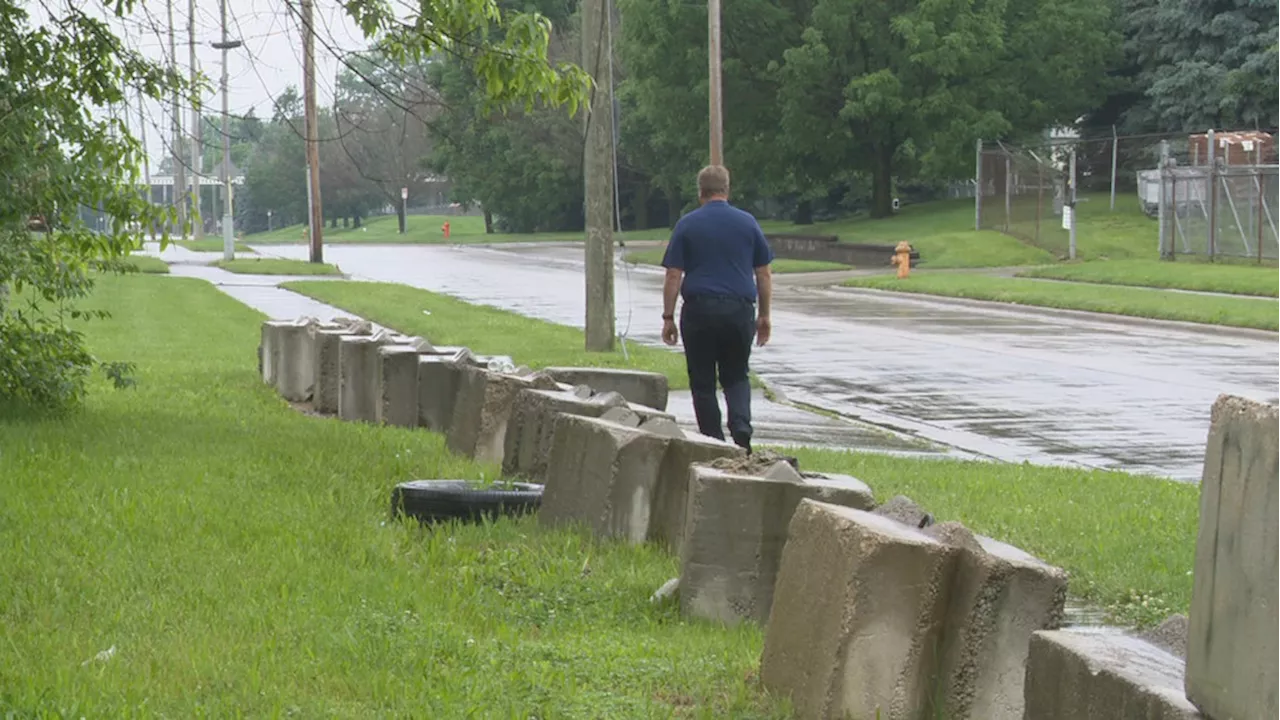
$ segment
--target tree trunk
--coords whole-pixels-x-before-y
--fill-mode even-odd
[[[892,203],[893,190],[892,183],[892,160],[894,148],[888,144],[878,144],[875,149],[873,176],[873,193],[871,213],[871,218],[884,218],[889,217],[893,214]]]
[[[492,211],[487,208],[483,208],[483,213],[485,229],[485,234],[493,234],[494,232]]]
[[[668,225],[669,229],[673,229],[681,216],[682,204],[677,190],[669,189],[666,192],[668,203]]]
[[[338,225],[338,218],[333,216],[330,220],[330,229],[337,229]]]
[[[406,217],[405,208],[403,203],[397,203],[396,208],[399,232],[401,234],[405,234],[406,230]]]
[[[800,201],[797,207],[794,222],[797,225],[809,225],[813,224],[813,205],[812,200],[806,199]]]
[[[342,219],[343,229],[350,228],[350,217],[345,215]]]
[[[358,214],[354,216],[353,228],[358,228],[362,227],[362,215]]]
[[[646,182],[639,182],[636,191],[632,197],[632,203],[635,226],[635,230],[649,229],[649,224],[650,220],[648,207],[652,193],[651,186]]]

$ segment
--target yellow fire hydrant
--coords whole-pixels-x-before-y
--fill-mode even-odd
[[[891,259],[892,263],[897,266],[897,279],[904,279],[908,277],[910,273],[910,261],[911,245],[906,241],[902,241],[896,246],[894,255]]]

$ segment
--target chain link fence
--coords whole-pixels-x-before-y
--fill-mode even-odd
[[[1094,218],[1101,204],[1117,215],[1143,214],[1152,219],[1148,231],[1141,220],[1128,220],[1124,231],[1167,259],[1182,253],[1216,258],[1239,257],[1260,261],[1277,259],[1277,196],[1279,192],[1275,138],[1265,131],[1096,137],[1054,137],[1034,146],[1017,146],[998,142],[978,144],[976,227],[1001,232],[1046,250],[1063,259],[1074,257],[1072,237],[1079,203],[1087,203]]]

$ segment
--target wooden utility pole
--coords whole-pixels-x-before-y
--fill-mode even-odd
[[[313,0],[301,0],[301,9],[303,18],[304,52],[305,136],[310,198],[309,216],[310,238],[310,262],[315,263],[323,263],[322,239],[323,223],[318,146],[318,132],[315,77]]]
[[[585,250],[586,309],[585,320],[585,346],[587,351],[607,352],[614,350],[615,332],[614,278],[612,136],[612,80],[607,74],[607,52],[612,52],[606,41],[606,33],[611,34],[608,1],[604,0],[584,0],[582,6],[583,67],[592,75],[593,87],[588,110],[584,164],[586,241]]]
[[[723,140],[721,62],[721,0],[708,0],[709,58],[709,120],[710,142],[710,165],[723,165]]]
[[[192,208],[193,236],[197,241],[204,238],[203,220],[201,209],[202,190],[201,181],[203,175],[201,138],[202,134],[202,124],[200,115],[199,100],[192,105],[191,126],[190,169],[194,177],[191,196]],[[188,0],[189,20],[188,18],[190,79],[194,91],[198,74],[195,33],[195,0]]]
[[[181,151],[183,147],[182,122],[179,105],[179,90],[175,87],[172,93],[172,105],[171,109],[173,141],[172,151],[173,173],[172,171],[173,191],[170,197],[176,206],[179,229],[179,236],[186,237],[186,220],[185,199],[181,197],[186,188],[186,175]],[[173,0],[167,0],[167,6],[169,33],[169,55],[172,69],[177,72],[175,29],[173,18]]]

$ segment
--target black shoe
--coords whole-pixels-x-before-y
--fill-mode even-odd
[[[752,455],[752,449],[750,436],[735,434],[734,433],[733,438],[734,443],[746,450],[747,455]]]

